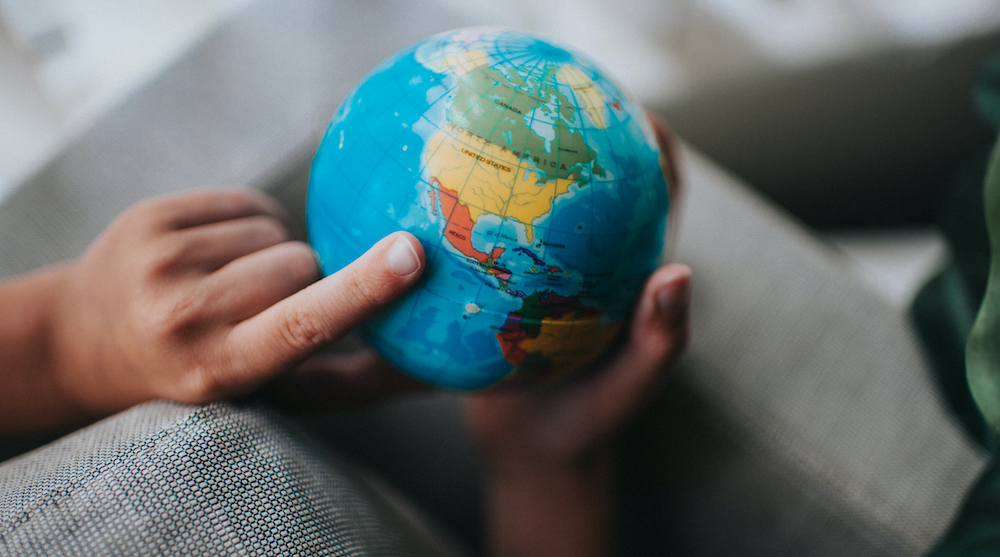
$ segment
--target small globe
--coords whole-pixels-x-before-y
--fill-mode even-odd
[[[374,69],[347,97],[329,125],[312,165],[307,202],[308,235],[325,276],[340,270],[389,233],[403,229],[417,236],[426,251],[428,266],[414,290],[361,327],[361,334],[388,360],[414,377],[446,388],[477,390],[501,381],[516,384],[560,376],[597,357],[621,333],[647,277],[656,268],[664,240],[668,201],[661,154],[645,113],[610,78],[585,57],[529,33],[473,27],[433,36],[401,51]]]

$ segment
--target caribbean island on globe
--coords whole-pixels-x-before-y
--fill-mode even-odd
[[[361,327],[361,334],[390,362],[418,379],[446,388],[473,390],[493,385],[529,383],[564,374],[599,356],[623,330],[645,281],[658,265],[664,239],[668,201],[662,156],[646,115],[619,86],[587,58],[531,34],[503,29],[469,28],[433,36],[400,52],[378,66],[348,95],[331,122],[312,164],[307,201],[308,236],[325,276],[346,266],[386,235],[402,229],[414,234],[425,248],[427,267],[416,288]]]

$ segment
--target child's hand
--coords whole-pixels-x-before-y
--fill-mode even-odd
[[[508,469],[516,471],[526,463],[534,467],[572,467],[604,448],[612,436],[643,403],[658,393],[667,369],[686,347],[689,331],[690,270],[686,265],[672,264],[661,268],[648,280],[623,346],[615,354],[598,363],[599,369],[586,372],[579,380],[525,391],[486,393],[468,397],[467,413],[471,429],[487,467],[503,473]]]
[[[290,240],[282,209],[264,194],[236,189],[195,192],[146,201],[125,212],[94,242],[80,260],[63,269],[52,321],[52,368],[59,385],[84,415],[102,416],[150,399],[162,398],[189,403],[203,403],[245,393],[302,362],[319,349],[346,334],[412,286],[425,266],[422,246],[407,232],[388,236],[344,270],[317,282],[319,271],[311,250],[303,243]]]
[[[665,265],[650,277],[639,300],[624,346],[585,380],[569,384],[559,388],[500,395],[494,394],[471,397],[467,405],[470,424],[488,466],[502,469],[508,463],[515,468],[523,461],[531,461],[533,466],[549,460],[555,467],[569,465],[601,446],[656,389],[660,377],[667,367],[685,348],[689,332],[690,269],[684,265]],[[667,123],[651,111],[648,115],[664,158],[664,171],[671,199],[669,224],[676,227],[682,187],[679,147]]]

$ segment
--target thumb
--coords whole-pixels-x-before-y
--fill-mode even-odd
[[[382,309],[389,305],[415,283],[425,266],[424,252],[418,240],[408,232],[398,232],[386,237],[345,268],[315,283],[235,326],[227,339],[234,377],[229,378],[233,383],[263,381],[309,356],[321,348],[344,336]]]

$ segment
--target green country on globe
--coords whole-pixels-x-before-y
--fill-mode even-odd
[[[312,164],[307,201],[308,234],[325,276],[340,270],[389,233],[404,229],[418,237],[426,252],[427,268],[414,290],[361,326],[361,333],[381,355],[412,376],[439,386],[465,390],[480,389],[503,380],[506,385],[537,381],[565,374],[600,355],[623,330],[646,279],[658,265],[664,239],[668,201],[663,158],[645,113],[596,65],[583,56],[528,33],[502,29],[469,28],[433,36],[401,51],[378,66],[348,95],[331,122]]]

